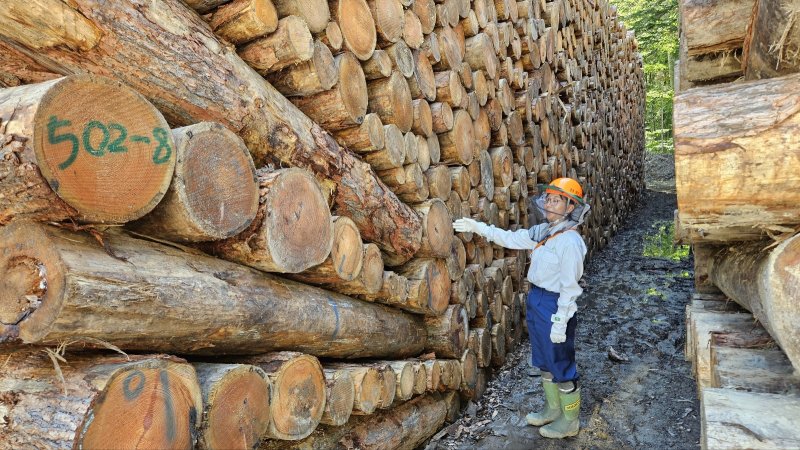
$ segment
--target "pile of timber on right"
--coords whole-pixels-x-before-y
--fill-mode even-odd
[[[674,131],[677,197],[676,240],[693,245],[696,292],[687,308],[686,358],[692,362],[701,403],[702,448],[800,448],[800,242],[800,14],[800,0],[728,0],[722,1],[680,0],[681,58],[675,73]]]

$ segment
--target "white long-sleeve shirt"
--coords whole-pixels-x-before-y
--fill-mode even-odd
[[[548,235],[552,235],[566,227],[566,222],[548,229],[548,224],[541,224],[528,229],[513,231],[502,230],[493,226],[487,226],[484,235],[488,240],[506,248],[531,251],[531,262],[527,276],[528,280],[536,286],[559,294],[558,303],[558,313],[565,313],[567,319],[571,318],[577,310],[576,298],[583,292],[578,283],[583,273],[583,260],[587,252],[586,245],[578,232],[573,230],[565,231],[549,239],[542,245],[537,247],[538,243]]]

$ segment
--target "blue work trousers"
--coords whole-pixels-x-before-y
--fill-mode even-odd
[[[572,381],[577,381],[579,377],[577,370],[575,356],[575,335],[577,320],[577,313],[567,322],[566,339],[565,343],[555,344],[550,339],[551,324],[551,316],[557,312],[557,302],[559,294],[537,287],[533,286],[526,299],[526,318],[532,353],[532,365],[553,374],[553,381],[557,383]]]

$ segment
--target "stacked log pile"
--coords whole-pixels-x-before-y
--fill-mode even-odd
[[[794,22],[799,3],[756,0],[746,5],[733,2],[712,4],[689,1],[682,5],[683,27],[682,48],[699,48],[700,37],[715,39],[705,40],[708,50],[735,43],[732,38],[723,43],[714,20],[703,20],[703,26],[690,28],[688,17],[733,17],[747,27],[737,26],[735,45],[742,48],[733,76],[746,78],[738,82],[691,88],[675,98],[675,152],[678,205],[675,228],[679,239],[694,246],[696,290],[709,295],[720,292],[744,309],[738,312],[720,311],[719,302],[693,302],[687,313],[687,354],[695,360],[698,388],[703,404],[703,445],[708,447],[731,446],[795,447],[798,439],[797,429],[764,418],[778,410],[797,415],[798,404],[784,396],[796,394],[799,384],[794,374],[800,366],[800,337],[796,323],[800,311],[796,303],[800,282],[798,275],[800,216],[800,172],[798,88],[798,35]],[[733,429],[758,430],[758,444]],[[691,55],[681,63],[688,68],[693,64]],[[745,410],[737,411],[741,401],[751,405]],[[713,83],[721,83],[725,78],[709,79]],[[738,390],[755,392],[744,397]]]
[[[452,220],[468,216],[507,229],[527,228],[540,220],[529,206],[540,184],[565,175],[580,180],[593,210],[581,232],[591,252],[603,248],[636,202],[642,185],[644,83],[635,41],[606,2],[570,1],[224,0],[94,2],[49,0],[32,5],[14,0],[1,12],[0,127],[3,133],[0,167],[0,339],[4,344],[0,406],[7,423],[0,433],[9,446],[132,446],[217,448],[300,445],[326,449],[346,436],[362,448],[413,448],[458,414],[461,399],[479,399],[492,373],[524,337],[525,253],[493,246],[478,236],[452,233]],[[58,427],[48,429],[40,411],[67,411]],[[99,354],[103,347],[138,354],[134,356]],[[147,415],[155,400],[162,404],[160,416]],[[41,386],[18,381],[42,378]]]

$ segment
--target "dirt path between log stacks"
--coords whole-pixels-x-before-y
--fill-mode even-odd
[[[543,407],[543,394],[538,378],[528,376],[526,358],[530,350],[527,340],[515,350],[504,367],[496,372],[483,398],[476,404],[470,404],[459,421],[445,429],[447,434],[428,443],[428,449],[559,449],[563,448],[634,449],[697,448],[700,436],[699,405],[689,363],[684,360],[685,325],[684,310],[693,289],[691,257],[676,261],[643,256],[645,238],[672,221],[677,199],[673,193],[648,190],[639,206],[607,247],[594,255],[587,265],[583,279],[584,292],[578,301],[580,314],[576,342],[578,367],[582,385],[581,432],[577,437],[560,440],[549,440],[540,436],[537,427],[525,425],[525,414]],[[610,346],[630,359],[629,364],[610,361],[606,351]]]

